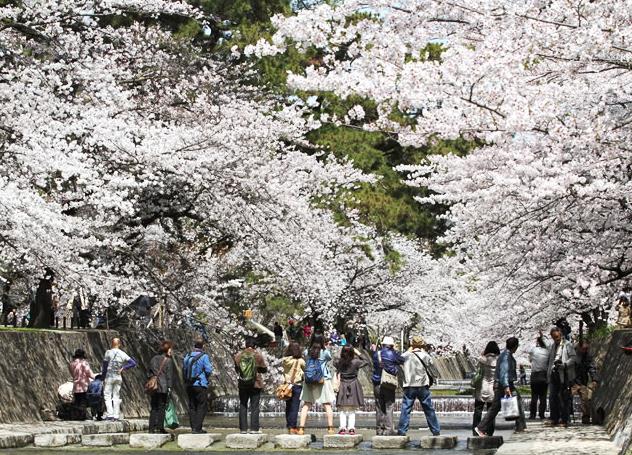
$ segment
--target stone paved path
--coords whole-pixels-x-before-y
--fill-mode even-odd
[[[546,427],[541,423],[528,422],[528,429],[522,433],[514,433],[496,453],[496,455],[566,455],[570,454],[577,455],[618,455],[620,451],[611,440],[604,428],[600,426],[584,426],[576,424],[566,428],[557,428]]]

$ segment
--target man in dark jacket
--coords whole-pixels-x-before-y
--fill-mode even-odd
[[[590,347],[588,342],[584,340],[579,344],[579,348],[575,366],[575,383],[571,389],[572,393],[579,395],[581,399],[582,417],[582,424],[591,424],[591,399],[599,381],[597,370],[592,356],[589,351]]]
[[[156,355],[150,360],[149,377],[156,376],[158,380],[158,390],[151,395],[151,408],[149,420],[149,433],[166,433],[164,426],[165,415],[167,403],[170,391],[174,384],[174,365],[172,359],[172,351],[173,343],[170,341],[162,341],[160,349],[161,353]]]
[[[516,352],[519,345],[519,339],[512,337],[506,341],[506,349],[501,352],[497,362],[496,374],[494,388],[494,400],[484,418],[474,430],[480,436],[487,436],[488,427],[491,422],[494,421],[501,408],[501,401],[503,397],[509,397],[513,394],[517,395],[520,415],[516,422],[516,432],[520,432],[526,430],[526,421],[519,393],[515,386],[517,380],[516,365],[516,361],[513,355]]]
[[[200,337],[195,340],[194,345],[194,349],[186,355],[183,361],[183,371],[188,399],[188,408],[191,428],[193,434],[207,433],[202,429],[204,420],[208,410],[208,396],[209,380],[213,370],[213,364],[208,354],[204,352],[204,340]]]
[[[396,388],[381,385],[382,375],[383,370],[392,375],[397,375],[398,371],[398,365],[403,365],[406,359],[394,349],[395,343],[393,337],[386,336],[383,340],[381,349],[378,348],[373,354],[373,359],[374,369],[372,379],[376,404],[376,435],[396,435],[393,425],[393,410],[395,399]]]

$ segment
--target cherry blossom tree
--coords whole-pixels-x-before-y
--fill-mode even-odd
[[[629,284],[632,276],[630,229],[632,90],[632,29],[628,2],[541,1],[507,2],[492,0],[446,2],[438,0],[349,0],[300,11],[291,17],[275,17],[276,35],[247,49],[249,55],[273,55],[293,46],[300,50],[317,49],[322,56],[303,72],[289,75],[289,84],[302,91],[331,91],[340,96],[358,95],[378,101],[380,118],[363,126],[392,132],[402,144],[424,145],[438,138],[466,137],[482,145],[466,157],[434,156],[425,166],[401,168],[413,185],[427,186],[435,194],[419,202],[450,204],[446,218],[452,227],[442,240],[451,246],[458,261],[466,264],[480,293],[502,296],[498,302],[481,299],[477,314],[489,315],[486,325],[497,323],[504,332],[545,326],[558,316],[577,313],[590,320],[590,310],[609,301],[615,290]],[[356,124],[363,113],[354,108],[347,117],[334,120]],[[407,122],[400,121],[393,113],[404,113]]]
[[[317,154],[306,155],[299,150],[311,120],[294,106],[279,109],[260,92],[239,82],[246,69],[215,60],[203,44],[176,36],[165,23],[184,20],[211,21],[183,2],[130,0],[102,1],[40,1],[0,6],[2,62],[0,68],[0,249],[3,266],[36,280],[47,268],[54,271],[60,294],[83,288],[97,298],[98,305],[118,307],[142,294],[154,295],[180,317],[195,317],[222,327],[231,326],[230,296],[238,295],[238,305],[256,307],[262,294],[275,291],[301,301],[309,312],[331,322],[340,312],[361,308],[377,286],[390,280],[379,236],[348,214],[349,222],[341,227],[324,204],[358,183],[372,181],[348,164]]]

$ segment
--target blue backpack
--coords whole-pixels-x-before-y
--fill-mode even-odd
[[[314,359],[310,357],[307,361],[304,376],[306,384],[320,384],[324,383],[324,376],[322,366],[320,359]]]
[[[87,398],[89,406],[98,406],[102,399],[103,395],[103,383],[102,378],[98,377],[89,384],[87,392]]]

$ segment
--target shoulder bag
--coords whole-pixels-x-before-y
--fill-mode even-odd
[[[285,382],[277,387],[275,391],[275,396],[278,400],[285,401],[291,399],[293,394],[292,390],[296,374],[296,372],[300,359],[296,359],[292,368],[291,373],[290,382]]]
[[[145,393],[151,395],[157,392],[159,388],[159,378],[162,374],[163,368],[168,358],[165,356],[162,361],[160,365],[159,369],[156,375],[152,375],[146,382],[144,386]]]
[[[390,373],[384,369],[382,361],[381,353],[382,352],[378,351],[378,360],[380,368],[382,368],[380,386],[389,389],[393,390],[397,388],[399,383],[397,376]]]

